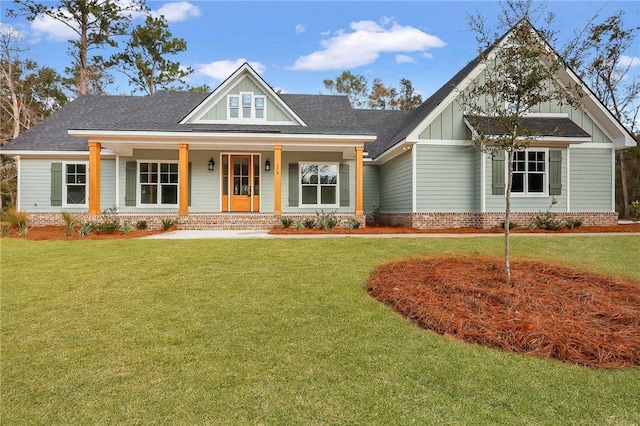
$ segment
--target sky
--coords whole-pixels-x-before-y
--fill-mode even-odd
[[[363,76],[370,82],[379,77],[386,85],[398,87],[400,78],[408,78],[418,93],[427,98],[477,55],[478,46],[474,34],[469,28],[467,17],[478,12],[485,16],[489,27],[496,28],[500,4],[495,1],[237,1],[193,1],[146,1],[154,14],[164,15],[174,36],[186,40],[188,50],[170,59],[196,70],[186,81],[191,85],[207,84],[214,89],[246,60],[270,85],[284,93],[326,94],[322,80],[335,79],[344,69]],[[31,22],[22,17],[12,18],[7,16],[6,9],[15,5],[4,0],[0,4],[0,29],[12,28],[20,34],[22,47],[29,49],[22,56],[62,72],[72,61],[67,53],[73,35],[64,25],[41,17]],[[551,1],[546,3],[546,11],[554,13],[556,18],[553,28],[559,31],[557,50],[578,29],[582,28],[598,10],[603,17],[624,9],[626,25],[640,21],[640,1]],[[633,74],[640,74],[640,36],[627,57]],[[111,94],[132,94],[125,76],[116,74],[116,83],[108,89]],[[142,23],[144,18],[140,17],[133,20],[134,25]],[[122,46],[126,38],[118,38]]]

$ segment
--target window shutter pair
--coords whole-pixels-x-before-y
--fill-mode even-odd
[[[136,206],[136,196],[137,190],[136,186],[137,180],[137,163],[133,161],[126,162],[125,189],[125,206]],[[191,195],[192,179],[191,177],[192,165],[190,161],[188,164],[188,185],[189,189],[188,198],[188,205],[191,206]]]
[[[561,150],[549,150],[549,195],[562,195],[562,183],[561,185],[562,174],[561,170],[562,164],[562,154]],[[505,151],[500,150],[494,153],[492,157],[492,195],[504,195],[506,186],[505,179]]]
[[[289,184],[288,205],[291,207],[297,207],[299,204],[299,189],[300,185],[298,172],[299,168],[297,163],[289,163]],[[340,186],[339,190],[340,202],[340,206],[349,206],[350,201],[349,198],[349,164],[340,164],[339,169],[339,174]]]

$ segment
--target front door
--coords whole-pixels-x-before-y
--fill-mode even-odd
[[[229,194],[228,205],[223,206],[223,211],[240,212],[250,212],[259,211],[260,164],[258,155],[228,155],[228,163],[223,157],[223,166],[228,164],[227,174],[230,179],[223,179],[223,185],[228,185],[228,187],[223,189],[223,194]],[[224,203],[226,197],[223,197],[223,205]]]

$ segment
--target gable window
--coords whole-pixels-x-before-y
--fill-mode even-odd
[[[138,162],[138,186],[140,205],[145,206],[177,206],[178,202],[178,180],[179,175],[177,162]]]
[[[64,163],[64,177],[63,194],[64,206],[87,206],[87,185],[88,167],[87,163]]]
[[[227,96],[228,100],[228,119],[237,119],[245,121],[249,121],[256,120],[263,121],[266,116],[265,112],[266,108],[266,97],[263,95],[256,95],[251,92],[241,92],[239,95],[231,94]]]
[[[337,207],[339,202],[338,197],[338,183],[339,165],[336,163],[300,163],[299,169],[300,193],[301,206],[318,206]]]
[[[533,195],[537,194],[542,195],[546,194],[547,183],[547,169],[546,165],[547,161],[547,150],[530,150],[518,151],[514,153],[513,172],[512,193],[516,194]]]

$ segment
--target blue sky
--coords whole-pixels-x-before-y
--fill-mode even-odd
[[[474,34],[469,29],[466,17],[479,11],[486,16],[490,27],[494,28],[500,5],[494,1],[375,1],[295,1],[226,2],[212,1],[147,1],[148,6],[155,12],[165,16],[175,37],[187,40],[188,51],[172,59],[197,70],[189,79],[190,84],[197,85],[205,83],[214,88],[243,62],[248,60],[270,85],[287,93],[324,93],[323,79],[336,77],[345,69],[365,76],[371,83],[376,76],[388,85],[397,86],[400,78],[410,78],[415,89],[425,97],[429,96],[477,54],[477,45]],[[13,4],[2,0],[2,27],[10,26],[22,35],[21,44],[29,50],[22,55],[61,71],[71,62],[67,52],[69,35],[65,27],[43,19],[32,22],[7,17],[5,9]],[[626,10],[626,23],[640,22],[640,1],[548,1],[546,10],[557,15],[554,27],[559,30],[560,44],[600,9],[602,16],[608,16],[620,9]],[[130,94],[131,89],[121,74],[109,92],[116,94]],[[640,73],[640,39],[629,54],[634,73]],[[136,18],[135,24],[142,22],[142,18]]]

